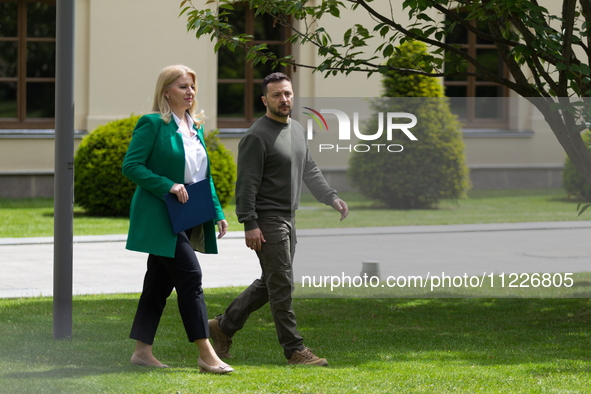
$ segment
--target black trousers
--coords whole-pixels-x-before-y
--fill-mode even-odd
[[[290,358],[295,350],[301,351],[305,349],[302,336],[298,332],[295,314],[293,309],[292,294],[294,290],[292,262],[295,254],[296,237],[294,223],[291,218],[277,217],[266,217],[256,219],[266,241],[261,246],[261,250],[257,252],[262,270],[261,278],[257,279],[228,306],[223,315],[217,316],[222,332],[231,337],[242,328],[251,314],[269,302],[280,346],[284,347],[284,354],[286,358]]]
[[[171,258],[149,254],[142,292],[131,331],[130,338],[152,345],[160,319],[168,297],[175,287],[178,298],[178,306],[187,335],[190,342],[209,337],[207,313],[202,286],[202,272],[196,255],[189,242],[190,230],[178,234],[175,257]]]

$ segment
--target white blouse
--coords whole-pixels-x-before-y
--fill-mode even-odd
[[[194,123],[191,117],[186,112],[185,114],[191,135],[189,138],[181,131],[180,126],[181,121],[173,112],[172,115],[178,127],[177,132],[182,135],[185,154],[185,169],[184,180],[185,184],[191,184],[206,179],[208,167],[207,166],[207,157],[205,149],[198,137],[194,127]]]

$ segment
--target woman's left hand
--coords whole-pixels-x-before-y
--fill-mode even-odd
[[[228,224],[226,220],[221,220],[217,222],[219,232],[218,239],[220,239],[226,234],[228,226]]]

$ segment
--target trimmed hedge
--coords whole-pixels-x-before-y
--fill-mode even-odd
[[[234,196],[237,173],[237,167],[231,153],[220,141],[218,137],[218,129],[210,132],[205,136],[205,141],[210,161],[210,166],[211,172],[218,198],[222,207],[226,207]]]
[[[136,186],[133,182],[124,176],[121,169],[124,158],[131,139],[133,130],[140,116],[132,116],[125,119],[114,121],[101,126],[84,138],[80,145],[75,157],[75,173],[74,180],[75,202],[86,210],[87,214],[101,216],[129,216],[130,205]]]
[[[384,202],[388,207],[396,209],[427,208],[437,204],[440,199],[455,199],[463,197],[469,186],[468,170],[465,164],[464,145],[462,139],[460,123],[450,110],[448,101],[444,97],[443,88],[436,78],[417,75],[403,75],[391,72],[383,79],[384,97],[403,98],[411,98],[407,100],[397,99],[375,99],[371,107],[377,112],[410,112],[418,118],[418,124],[410,130],[419,141],[411,141],[401,133],[393,133],[393,140],[387,141],[385,131],[379,139],[371,142],[377,144],[401,144],[404,148],[402,152],[397,153],[370,151],[361,153],[354,153],[350,156],[348,174],[354,186],[367,196]],[[414,68],[418,54],[427,54],[424,43],[407,41],[397,49],[397,53],[388,62],[395,67],[404,68]],[[376,114],[367,124],[367,130],[378,130],[378,118]]]
[[[122,174],[121,167],[131,139],[133,130],[140,116],[133,117],[115,121],[99,127],[83,139],[76,153],[74,182],[75,202],[83,208],[91,215],[102,216],[129,216],[130,206],[136,185]],[[236,167],[231,154],[219,141],[216,130],[208,134],[205,138],[211,165],[211,172],[222,207],[226,206],[232,200],[236,178]]]

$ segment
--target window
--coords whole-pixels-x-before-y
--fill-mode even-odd
[[[480,78],[470,77],[445,77],[444,82],[446,94],[450,99],[452,112],[457,114],[466,127],[507,127],[505,100],[499,99],[508,95],[506,88],[493,82],[486,81]],[[506,73],[504,63],[494,43],[478,37],[457,23],[454,29],[446,38],[446,43],[457,45],[489,70],[502,77]],[[477,24],[476,20],[469,21],[480,30],[489,33],[488,27],[485,21]],[[475,65],[470,64],[462,71],[475,72]],[[467,13],[459,13],[463,16],[467,16]]]
[[[283,72],[290,76],[290,69],[282,66],[272,68],[270,63],[262,64],[260,63],[253,67],[245,58],[245,50],[239,47],[233,52],[225,48],[221,48],[218,52],[218,103],[217,112],[219,128],[248,128],[255,120],[264,115],[266,109],[260,98],[262,94],[261,84],[265,76],[273,72]],[[266,43],[269,48],[280,56],[290,55],[290,45],[285,42],[289,36],[289,29],[274,22],[272,17],[268,15],[261,15],[254,17],[255,12],[244,5],[235,5],[234,9],[228,19],[230,24],[234,27],[236,32],[243,32],[254,37],[252,45]]]
[[[0,0],[0,128],[54,128],[55,93],[56,2],[49,0],[36,1],[18,0]]]

